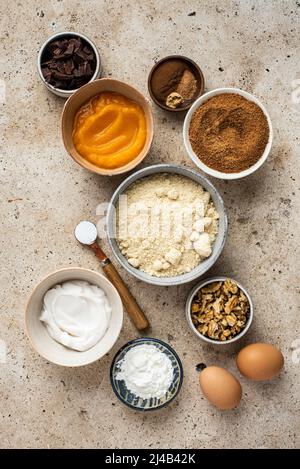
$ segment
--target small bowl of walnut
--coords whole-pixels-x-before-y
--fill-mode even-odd
[[[232,279],[225,277],[214,277],[203,281],[199,284],[195,286],[189,295],[186,304],[186,315],[188,323],[195,334],[207,343],[216,344],[228,344],[236,341],[246,334],[250,327],[253,319],[253,304],[249,294],[243,286],[238,282]]]

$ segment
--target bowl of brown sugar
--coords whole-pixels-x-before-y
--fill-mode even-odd
[[[196,100],[186,115],[183,128],[183,136],[185,147],[189,156],[196,166],[209,175],[222,179],[240,179],[253,173],[266,161],[271,149],[273,137],[272,123],[269,114],[263,105],[256,97],[245,91],[235,88],[219,88],[205,94]]]

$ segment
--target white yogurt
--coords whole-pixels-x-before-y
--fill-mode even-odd
[[[120,364],[120,370],[116,376],[116,380],[124,380],[126,385],[127,389],[137,396],[144,399],[151,398],[160,398],[165,396],[173,380],[173,368],[172,363],[169,357],[155,346],[148,344],[144,344],[133,347],[128,351]]]
[[[111,308],[104,291],[100,288],[85,281],[76,280],[65,282],[52,288],[45,294],[42,312],[40,318],[45,324],[49,335],[55,340],[65,346],[74,350],[81,351],[85,351],[91,348],[101,340],[107,331],[111,317]]]

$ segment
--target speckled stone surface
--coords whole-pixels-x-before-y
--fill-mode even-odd
[[[276,448],[299,447],[300,407],[299,397],[300,361],[299,296],[299,257],[297,253],[299,228],[299,201],[298,194],[300,105],[292,88],[300,85],[299,38],[300,3],[296,1],[152,1],[52,0],[0,1],[4,14],[1,18],[1,133],[0,173],[1,201],[1,280],[0,447],[4,447],[190,448],[243,447]],[[95,176],[78,167],[65,153],[60,136],[60,117],[64,100],[49,94],[38,79],[35,59],[42,43],[50,34],[63,30],[75,30],[91,37],[99,48],[103,63],[103,76],[110,76],[130,82],[147,95],[147,75],[154,61],[168,54],[179,53],[192,57],[204,70],[207,90],[224,86],[238,86],[257,95],[268,107],[274,126],[274,145],[269,159],[260,171],[245,180],[229,183],[213,180],[224,198],[230,222],[228,243],[218,262],[210,273],[230,275],[240,280],[251,292],[255,306],[255,324],[244,342],[265,341],[278,345],[284,353],[286,364],[282,376],[267,384],[256,384],[240,378],[245,394],[241,405],[236,411],[219,412],[201,397],[195,365],[200,362],[224,366],[238,375],[233,350],[215,349],[202,345],[186,324],[184,312],[185,299],[192,285],[175,288],[159,288],[142,284],[122,271],[123,275],[152,323],[152,335],[169,342],[182,358],[185,374],[183,388],[176,402],[157,413],[142,414],[131,411],[118,402],[109,384],[109,368],[113,355],[122,344],[138,335],[127,317],[120,337],[112,352],[98,363],[79,369],[65,369],[48,363],[32,350],[24,333],[23,316],[27,298],[34,285],[46,274],[61,267],[75,265],[98,269],[97,260],[73,240],[73,227],[82,218],[97,220],[95,209],[100,202],[107,201],[123,177],[110,179]],[[153,147],[143,166],[159,162],[173,162],[192,167],[182,143],[182,118],[165,113],[153,106],[155,121],[155,135]]]

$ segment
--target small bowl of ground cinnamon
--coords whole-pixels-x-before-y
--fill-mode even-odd
[[[272,125],[269,114],[261,102],[251,94],[237,88],[220,88],[207,93],[196,100],[185,117],[183,129],[183,136],[185,147],[190,158],[201,170],[210,175],[222,179],[240,179],[253,173],[266,161],[271,149],[273,136]]]
[[[197,64],[192,60],[186,57],[179,55],[172,55],[163,58],[154,65],[150,72],[148,79],[148,90],[153,101],[161,108],[167,111],[176,112],[187,111],[196,99],[203,94],[204,86],[204,78],[201,70]]]

